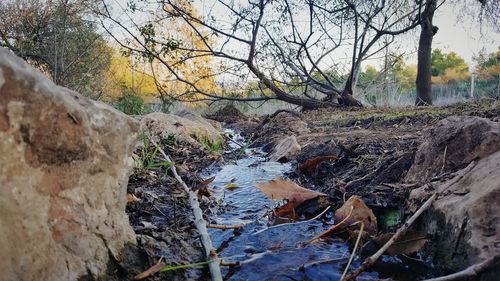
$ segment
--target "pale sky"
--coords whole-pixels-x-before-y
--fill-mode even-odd
[[[443,5],[435,14],[434,24],[439,27],[439,31],[435,36],[433,42],[433,48],[439,48],[447,52],[454,51],[460,56],[464,58],[466,62],[472,65],[473,62],[472,57],[484,48],[488,53],[497,51],[500,46],[500,33],[494,31],[493,27],[486,23],[481,26],[477,20],[477,10],[473,16],[469,15],[464,15],[463,10],[461,5],[468,5],[468,11],[478,7],[477,0],[470,0],[468,1],[458,1],[456,5]],[[418,26],[416,29],[406,34],[399,37],[393,46],[394,49],[399,45],[402,47],[398,50],[408,54],[405,58],[407,64],[417,64],[416,53],[420,29]],[[218,19],[217,8],[213,9],[209,3],[214,1],[195,0],[194,3],[195,8],[202,14],[211,10]],[[113,6],[117,5],[125,8],[127,0],[112,0]],[[377,66],[381,65],[381,60],[367,60],[364,65],[373,65]],[[307,24],[307,19],[303,19],[303,24]],[[221,14],[220,18],[225,18]],[[134,21],[139,20],[134,17]],[[148,20],[144,18],[141,20]]]
[[[434,36],[433,48],[439,48],[448,51],[454,51],[465,59],[468,63],[472,63],[472,56],[484,48],[489,52],[493,52],[497,50],[500,45],[500,34],[494,31],[493,28],[486,23],[481,27],[477,21],[472,20],[470,16],[462,15],[459,8],[456,7],[444,6],[437,12],[434,24],[439,27],[439,32]],[[462,22],[457,22],[457,20],[462,20]]]

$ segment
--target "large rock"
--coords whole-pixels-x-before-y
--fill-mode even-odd
[[[421,219],[421,226],[422,230],[434,235],[431,252],[434,256],[433,258],[441,264],[456,270],[460,270],[500,253],[500,151],[479,161],[473,169],[457,182],[449,187],[443,196],[432,204],[431,209],[424,213]],[[412,191],[410,199],[417,207],[431,194],[423,187]],[[496,276],[492,273],[485,276],[480,280],[495,280],[500,272],[500,268],[496,268]],[[439,190],[448,184],[445,183],[435,188]]]
[[[213,144],[222,140],[221,132],[213,126],[211,124],[208,120],[193,114],[183,113],[183,116],[154,112],[156,113],[151,113],[140,118],[140,125],[142,130],[152,133],[152,135],[167,137],[172,134],[178,138],[194,145],[200,145],[200,142],[207,141]]]
[[[500,123],[494,122],[484,118],[467,116],[452,116],[442,120],[427,132],[422,143],[415,156],[414,163],[409,170],[405,179],[406,182],[425,182],[442,173],[456,170],[465,166],[473,160],[478,158],[482,158],[500,150]]]
[[[4,49],[0,48],[0,251],[2,255],[0,266],[0,280],[78,280],[86,276],[97,278],[105,271],[110,258],[118,258],[126,243],[134,243],[135,239],[126,214],[126,187],[130,169],[133,165],[129,157],[135,141],[138,127],[135,121],[106,105],[90,101],[74,92],[55,85],[36,70]]]

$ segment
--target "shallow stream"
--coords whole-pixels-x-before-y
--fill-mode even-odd
[[[210,176],[215,176],[215,180],[211,183],[210,187],[223,203],[215,223],[222,225],[245,225],[241,230],[225,230],[211,229],[210,233],[215,247],[218,251],[220,257],[226,261],[240,262],[240,266],[231,269],[223,268],[223,272],[226,280],[339,280],[350,256],[350,248],[345,242],[333,239],[302,246],[301,243],[312,238],[330,227],[333,222],[328,213],[319,219],[301,222],[269,226],[269,221],[266,215],[276,203],[269,199],[255,187],[256,183],[268,181],[282,175],[291,169],[291,165],[267,161],[263,152],[258,149],[246,149],[245,157],[232,164],[225,165],[221,170]],[[357,280],[378,280],[378,273],[364,273]],[[352,263],[351,268],[357,268],[360,264],[360,260],[356,260]],[[235,188],[231,190],[227,188],[229,182]]]

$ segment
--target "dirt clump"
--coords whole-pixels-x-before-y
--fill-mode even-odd
[[[500,149],[500,123],[491,121],[485,118],[464,116],[451,116],[440,121],[427,132],[424,137],[424,141],[420,146],[415,157],[415,161],[407,175],[405,180],[408,182],[425,182],[442,173],[453,171],[463,167],[475,159],[482,158]]]
[[[265,150],[269,150],[282,138],[294,135],[298,136],[309,133],[310,131],[307,123],[303,121],[301,116],[299,115],[288,112],[281,112],[275,116],[271,116],[267,120],[265,116],[263,121],[259,126],[258,125],[252,135],[253,146],[263,146]]]
[[[231,104],[230,104],[225,106],[217,111],[215,113],[206,115],[206,118],[214,120],[225,123],[227,125],[242,121],[244,121],[248,119],[243,113],[233,105]]]

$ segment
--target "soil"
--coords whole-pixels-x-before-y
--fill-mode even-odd
[[[128,247],[128,251],[120,261],[113,261],[105,280],[132,280],[135,275],[144,271],[161,260],[168,265],[178,265],[189,264],[204,261],[205,257],[198,233],[193,224],[194,217],[188,199],[188,195],[171,174],[166,167],[154,169],[136,169],[130,177],[127,192],[136,197],[128,202],[126,211],[137,238],[137,245]],[[161,141],[160,146],[175,164],[179,174],[188,186],[200,189],[204,188],[199,172],[210,167],[216,167],[222,163],[222,156],[217,153],[210,153],[197,146],[170,137]],[[192,269],[188,270],[177,270],[154,274],[146,280],[203,280],[202,276],[207,273],[200,269]],[[205,197],[199,200],[205,216],[211,217],[214,211],[215,203]],[[138,146],[134,154],[141,155],[142,146]],[[153,153],[155,147],[150,143],[149,153]]]
[[[296,169],[287,176],[305,187],[327,193],[336,210],[351,195],[359,195],[378,217],[389,211],[398,211],[401,215],[401,221],[405,221],[408,214],[407,198],[412,188],[401,183],[413,160],[416,149],[422,141],[423,132],[440,120],[450,115],[475,115],[498,121],[500,114],[500,101],[488,99],[470,103],[463,103],[445,107],[385,109],[355,109],[342,111],[338,109],[323,109],[304,112],[299,115],[283,112],[272,117],[264,116],[250,122],[240,112],[234,113],[230,108],[212,116],[231,116],[224,122],[231,123],[232,128],[239,129],[256,146],[272,147],[273,143],[284,136],[295,135],[302,148],[301,152],[291,160]],[[162,259],[169,265],[186,264],[203,261],[203,251],[193,224],[192,212],[185,193],[175,180],[163,168],[154,170],[138,170],[130,177],[128,193],[136,196],[140,201],[129,203],[127,209],[131,224],[137,235],[137,246],[131,246],[128,255],[120,262],[113,263],[110,274],[116,280],[130,279]],[[232,158],[238,157],[238,153],[227,154],[225,160],[220,153],[211,153],[174,140],[162,140],[161,147],[172,157],[181,176],[190,187],[200,187],[200,172],[207,169],[216,169]],[[209,272],[202,270],[188,269],[155,274],[147,280],[206,280]],[[305,161],[314,157],[336,155],[338,160],[322,162],[312,173],[299,171],[298,166]],[[216,210],[216,203],[209,198],[203,196],[201,203],[208,221]],[[393,231],[397,226],[386,227],[382,224],[379,230],[383,232]]]

